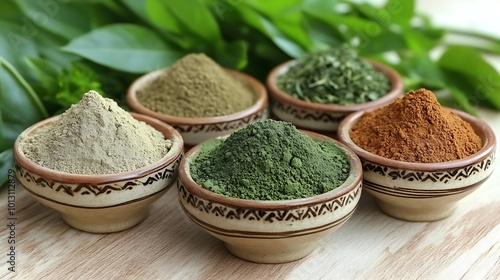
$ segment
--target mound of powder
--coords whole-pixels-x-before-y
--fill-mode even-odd
[[[130,114],[118,106],[113,100],[101,97],[96,91],[90,91],[83,96],[81,101],[70,108],[51,124],[38,129],[20,141],[21,149],[28,158],[42,166],[67,173],[92,175],[99,174],[114,174],[141,168],[153,163],[163,157],[169,150],[172,144],[170,139],[165,139],[163,134],[147,124],[134,119]]]
[[[137,91],[137,99],[144,106],[153,111],[164,114],[182,117],[211,117],[227,115],[241,111],[252,106],[255,102],[256,97],[250,89],[238,80],[234,78],[226,72],[216,63],[204,54],[189,54],[176,62],[169,68],[149,83]]]
[[[341,185],[349,176],[350,168],[347,156],[343,150],[333,142],[315,139],[301,132],[289,123],[269,119],[253,123],[233,133],[225,140],[216,139],[204,145],[197,157],[191,164],[190,169],[192,178],[206,189],[225,196],[245,199],[260,200],[284,200],[310,197],[324,193],[334,189]]]
[[[441,107],[433,92],[423,89],[415,91],[410,91],[403,97],[386,106],[364,114],[352,128],[350,134],[353,141],[362,148],[372,153],[391,159],[410,162],[434,163],[462,159],[479,151],[483,145],[481,138],[475,133],[471,125],[448,109]]]

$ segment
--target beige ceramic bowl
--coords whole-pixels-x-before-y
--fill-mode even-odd
[[[160,69],[142,76],[132,83],[127,93],[126,101],[133,111],[159,119],[172,126],[181,133],[186,146],[193,146],[204,141],[209,139],[226,135],[251,123],[268,117],[267,104],[268,106],[268,97],[264,86],[257,80],[243,73],[233,70],[225,69],[226,72],[242,82],[246,85],[255,93],[256,99],[255,104],[245,110],[228,115],[222,116],[202,118],[190,118],[161,114],[144,107],[137,99],[136,91],[160,75],[166,69]]]
[[[403,84],[401,76],[391,68],[378,62],[372,61],[368,61],[373,65],[375,69],[383,73],[389,78],[391,85],[391,90],[384,96],[376,100],[360,104],[350,105],[318,104],[318,103],[308,102],[291,96],[283,91],[278,87],[276,82],[278,77],[287,72],[290,67],[294,65],[297,61],[293,60],[276,66],[269,74],[267,80],[267,85],[271,99],[271,113],[281,120],[290,122],[300,128],[321,132],[330,133],[336,133],[339,124],[343,119],[347,115],[354,112],[380,107],[389,103],[398,97],[403,91]]]
[[[484,146],[478,153],[463,159],[440,163],[414,163],[398,161],[382,157],[371,153],[356,145],[350,138],[350,130],[363,114],[365,112],[360,112],[348,115],[340,125],[338,132],[339,140],[348,146],[360,157],[363,168],[363,183],[365,190],[374,196],[381,210],[390,216],[409,221],[432,221],[446,218],[452,214],[458,201],[476,190],[493,172],[496,140],[493,131],[486,123],[463,112],[453,111],[464,120],[471,124],[474,130],[483,140]]]
[[[139,223],[147,217],[149,212],[149,206],[166,192],[168,186],[176,180],[178,167],[183,153],[183,140],[179,133],[171,127],[159,121],[149,117],[131,113],[136,119],[147,123],[163,133],[166,138],[172,140],[172,146],[168,153],[155,163],[146,167],[123,173],[107,175],[85,175],[65,173],[40,166],[26,157],[20,147],[20,138],[33,133],[39,128],[48,125],[54,121],[58,116],[44,120],[30,127],[20,134],[15,143],[14,152],[16,167],[16,175],[18,180],[35,199],[45,205],[59,212],[66,223],[78,229],[89,232],[102,233],[107,233],[119,231],[129,228]]]
[[[179,169],[178,194],[181,207],[190,219],[210,234],[223,241],[228,250],[235,255],[243,259],[260,263],[281,263],[295,260],[305,257],[314,250],[322,236],[339,228],[353,213],[360,199],[362,175],[360,162],[356,155],[343,145],[339,143],[348,156],[351,170],[349,177],[341,186],[329,192],[313,197],[302,199],[279,201],[258,201],[224,197],[205,189],[193,181],[190,174],[190,164],[196,157],[200,150],[201,145],[196,146],[189,151],[181,162]],[[317,134],[308,132],[312,137],[333,141],[333,139]]]

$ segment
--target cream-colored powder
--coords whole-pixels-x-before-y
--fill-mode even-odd
[[[54,122],[37,130],[21,140],[20,144],[23,152],[31,160],[45,167],[56,170],[76,174],[115,174],[141,168],[153,163],[163,157],[169,150],[172,144],[170,139],[165,139],[163,134],[144,122],[136,120],[127,112],[118,106],[113,100],[101,97],[96,91],[88,91],[79,103],[74,105],[65,112]]]

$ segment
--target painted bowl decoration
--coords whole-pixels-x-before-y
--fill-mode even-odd
[[[350,136],[350,130],[365,112],[354,113],[345,118],[339,127],[338,134],[339,140],[355,152],[361,160],[363,171],[363,186],[365,190],[374,196],[380,209],[385,213],[396,218],[409,221],[434,221],[448,217],[453,213],[458,201],[474,191],[492,174],[494,167],[496,140],[492,129],[484,122],[461,111],[453,110],[455,114],[471,125],[473,129],[483,142],[483,146],[477,153],[462,159],[438,163],[420,163],[399,161],[379,156],[364,150],[353,142]]]
[[[211,235],[223,241],[227,249],[236,256],[249,261],[260,263],[281,263],[300,259],[310,254],[316,247],[321,237],[336,230],[349,219],[357,207],[361,194],[361,188],[362,174],[360,162],[356,155],[342,144],[325,136],[310,132],[304,132],[315,138],[334,141],[346,152],[350,167],[350,174],[343,184],[331,191],[312,197],[292,200],[272,201],[260,201],[226,197],[210,191],[197,184],[190,175],[190,165],[197,156],[200,151],[202,144],[196,146],[189,151],[180,163],[178,183],[178,195],[181,206],[185,214],[195,223]]]
[[[267,85],[271,101],[271,113],[281,120],[291,122],[299,128],[321,132],[330,133],[336,133],[339,124],[348,114],[359,111],[380,107],[389,103],[398,97],[403,91],[403,82],[401,76],[393,69],[379,62],[367,60],[377,70],[386,75],[390,82],[391,86],[390,91],[382,97],[372,101],[358,104],[348,105],[323,104],[305,101],[294,97],[285,92],[277,86],[277,80],[279,76],[287,72],[290,67],[298,62],[295,60],[291,60],[275,67],[269,74],[267,78]]]
[[[17,139],[14,146],[14,151],[16,174],[18,180],[33,198],[45,205],[59,212],[63,220],[72,227],[86,232],[103,233],[117,232],[131,227],[143,221],[149,214],[149,206],[163,195],[176,179],[178,167],[183,154],[183,141],[181,135],[169,125],[147,116],[132,113],[133,117],[150,125],[162,133],[168,139],[172,140],[172,146],[166,155],[155,163],[145,167],[127,172],[107,175],[90,175],[72,174],[54,170],[41,166],[27,158],[20,147],[20,139],[24,136],[33,133],[38,129],[51,123],[56,120],[58,116],[53,117],[37,123],[23,131]]]
[[[137,91],[145,85],[149,83],[162,74],[165,69],[161,69],[149,73],[142,76],[132,83],[128,90],[126,98],[127,103],[133,111],[156,118],[170,125],[180,132],[184,140],[185,146],[193,146],[206,140],[217,137],[226,135],[251,123],[268,117],[268,112],[267,107],[268,103],[268,99],[265,87],[259,81],[248,75],[234,70],[224,69],[228,74],[243,82],[256,95],[256,101],[252,106],[244,110],[231,114],[223,116],[196,118],[181,117],[159,113],[147,108],[138,101],[137,95]]]

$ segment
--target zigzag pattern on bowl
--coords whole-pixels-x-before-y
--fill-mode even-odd
[[[361,184],[352,191],[336,199],[317,205],[308,206],[295,209],[285,210],[262,210],[238,208],[223,205],[204,200],[190,193],[178,178],[177,185],[180,196],[187,204],[200,211],[207,213],[212,213],[216,216],[228,219],[265,221],[266,222],[272,223],[276,221],[299,221],[312,218],[334,212],[340,207],[349,204],[358,199],[361,194]]]
[[[493,152],[490,156],[477,164],[468,166],[464,168],[445,171],[430,172],[418,171],[412,171],[400,170],[378,165],[364,160],[362,162],[362,167],[364,172],[375,172],[382,176],[387,176],[394,180],[403,180],[411,182],[424,182],[428,181],[433,182],[439,182],[445,184],[451,183],[454,181],[459,181],[465,178],[467,178],[482,171],[485,171],[492,167],[495,159],[495,153]]]
[[[49,188],[57,192],[61,192],[74,197],[76,194],[85,195],[93,194],[95,197],[104,194],[110,194],[114,191],[132,190],[136,186],[140,185],[145,186],[150,185],[157,181],[167,179],[173,178],[180,162],[182,158],[182,154],[174,162],[158,172],[155,173],[150,176],[144,181],[135,180],[133,181],[128,181],[124,184],[119,183],[122,181],[116,182],[107,182],[104,184],[76,184],[72,185],[68,184],[60,184],[62,183],[52,181],[31,173],[17,164],[15,166],[17,174],[28,182],[35,182],[37,187],[45,188]]]
[[[172,124],[173,127],[181,133],[207,133],[212,132],[233,131],[243,127],[258,120],[265,119],[268,117],[267,109],[262,111],[248,117],[231,122],[227,123],[206,124],[194,125],[186,125]]]
[[[365,180],[363,182],[363,186],[369,191],[371,191],[386,195],[407,198],[414,198],[418,199],[425,198],[435,198],[439,197],[455,195],[466,192],[470,192],[480,186],[488,177],[478,182],[461,188],[438,190],[422,190],[403,188],[402,187],[392,188],[388,187]]]
[[[330,114],[312,110],[298,109],[296,107],[276,101],[274,101],[272,106],[273,110],[273,113],[283,113],[289,115],[294,118],[302,120],[307,120],[329,122],[339,123],[345,116],[345,114],[340,115]]]
[[[348,214],[344,216],[339,219],[334,220],[329,223],[320,226],[298,230],[275,232],[267,232],[232,230],[228,230],[224,228],[218,227],[211,224],[207,223],[196,217],[184,209],[184,211],[190,219],[204,229],[210,232],[227,237],[249,238],[262,240],[269,239],[279,239],[297,237],[305,236],[318,233],[334,228],[341,226],[345,222],[351,217],[354,212],[356,208],[355,206]]]

